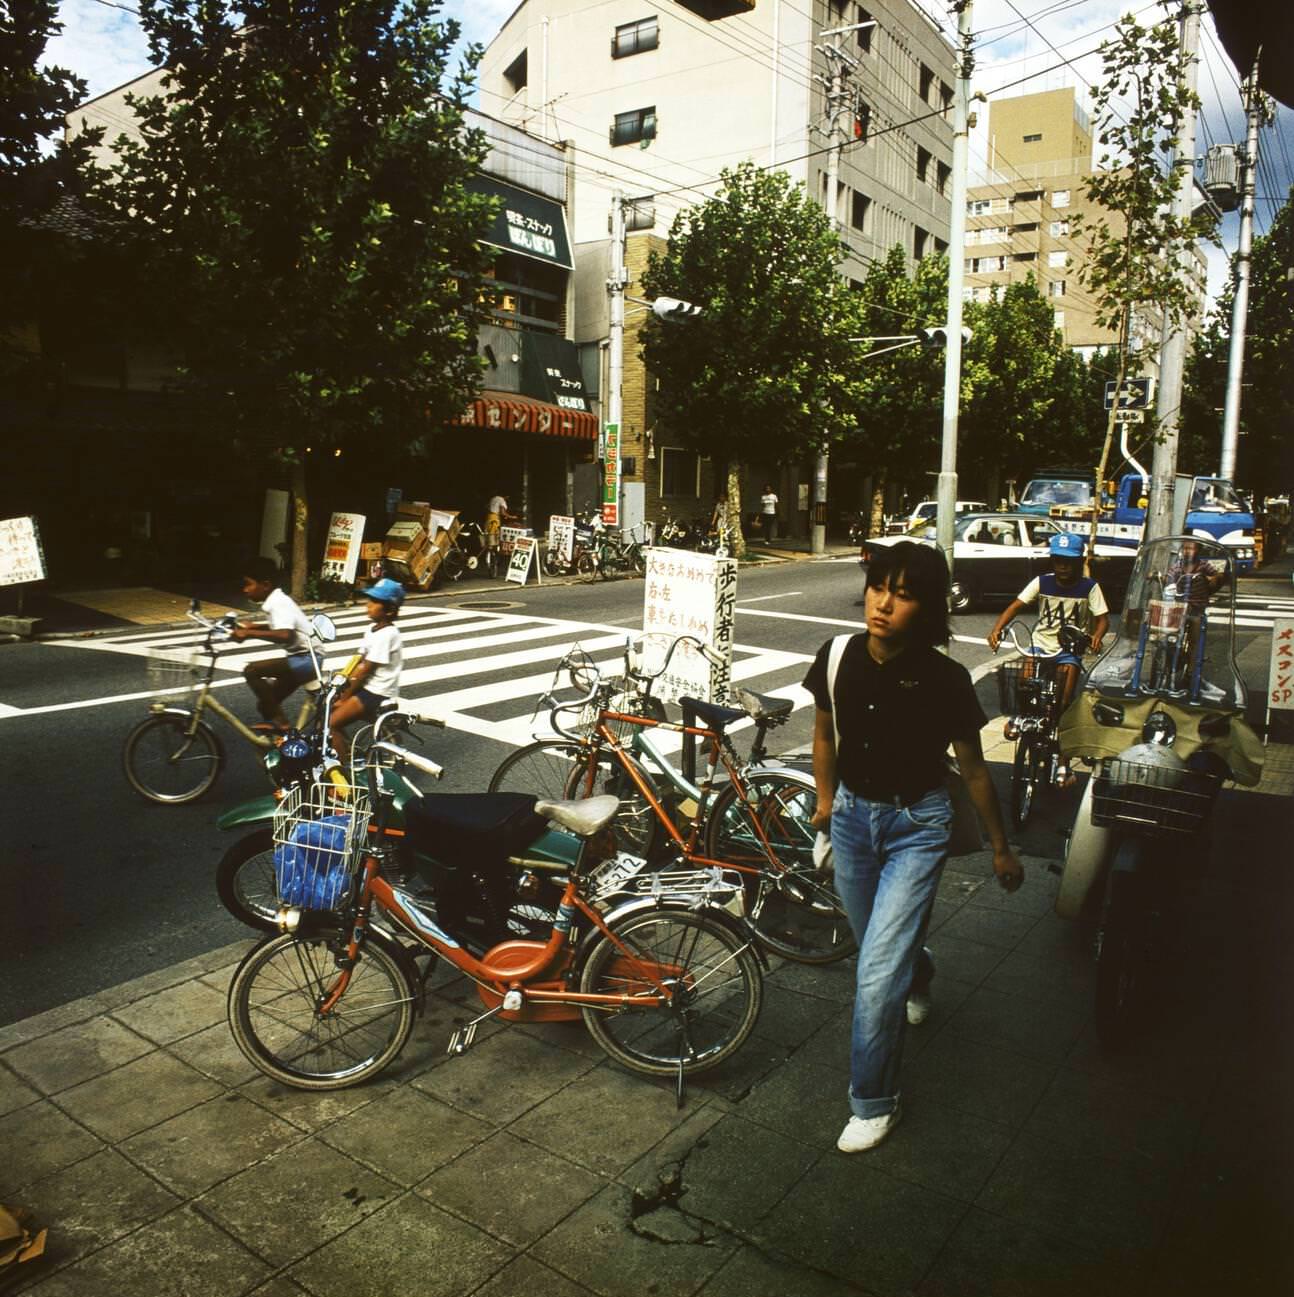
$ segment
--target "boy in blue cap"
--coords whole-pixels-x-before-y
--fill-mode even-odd
[[[1005,627],[1028,606],[1038,603],[1039,615],[1033,634],[1033,644],[1036,655],[1054,657],[1058,663],[1057,677],[1061,690],[1061,711],[1070,703],[1082,663],[1079,657],[1063,650],[1059,638],[1060,627],[1071,624],[1089,635],[1093,652],[1098,652],[1109,627],[1108,605],[1096,579],[1082,575],[1082,561],[1086,545],[1084,537],[1070,532],[1059,532],[1048,542],[1053,571],[1032,579],[1001,615],[988,637],[988,645],[996,651]]]
[[[402,640],[394,623],[405,596],[403,585],[390,578],[384,578],[362,591],[366,599],[366,614],[372,624],[366,629],[361,646],[360,662],[350,673],[348,681],[331,709],[329,720],[331,741],[340,761],[346,763],[348,750],[343,728],[361,718],[372,722],[380,705],[389,698],[398,698],[402,663]]]

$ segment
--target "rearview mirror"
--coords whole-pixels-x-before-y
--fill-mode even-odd
[[[318,612],[312,619],[312,627],[315,634],[319,639],[325,642],[331,642],[335,640],[337,635],[335,624],[327,615]]]

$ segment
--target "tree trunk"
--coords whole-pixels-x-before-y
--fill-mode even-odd
[[[729,549],[730,555],[737,559],[745,558],[746,548],[742,523],[741,482],[740,464],[734,459],[730,459],[727,466],[727,485],[728,519],[730,532]]]
[[[296,457],[292,462],[289,469],[292,507],[290,594],[299,602],[305,597],[307,573],[308,517],[308,501],[304,457]]]
[[[877,474],[873,481],[870,505],[870,512],[869,535],[877,537],[884,535],[885,527],[884,521],[886,480],[883,474]]]
[[[1115,383],[1115,396],[1108,413],[1106,430],[1100,457],[1096,470],[1096,476],[1088,553],[1086,557],[1085,569],[1090,576],[1091,561],[1097,540],[1103,486],[1116,425],[1116,412],[1118,408],[1118,395],[1121,391],[1127,368],[1127,347],[1130,319],[1130,305],[1125,303],[1120,321],[1118,364]]]

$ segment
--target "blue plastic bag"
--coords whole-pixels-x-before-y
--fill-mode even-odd
[[[350,822],[349,815],[328,815],[317,821],[299,822],[292,827],[289,842],[276,844],[274,851],[274,863],[280,899],[283,905],[311,911],[328,911],[336,908],[346,895],[350,879],[346,851],[346,835]]]

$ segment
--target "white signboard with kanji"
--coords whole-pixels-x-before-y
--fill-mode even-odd
[[[354,582],[356,574],[365,524],[365,516],[352,513],[334,512],[331,517],[326,543],[322,572],[324,578],[349,584]]]
[[[727,697],[730,688],[737,574],[737,561],[683,550],[654,548],[647,551],[643,624],[644,635],[667,641],[690,635],[718,652],[724,661],[714,665],[695,649],[683,644],[674,654],[667,674],[659,679],[652,693],[668,702],[686,695],[721,704]]]
[[[43,552],[35,517],[16,517],[0,520],[0,586],[30,583],[46,579],[46,572]]]
[[[1294,710],[1294,618],[1276,618],[1273,622],[1272,641],[1269,671],[1268,706],[1269,710]]]
[[[573,516],[552,515],[549,519],[547,545],[548,553],[564,565],[570,566],[573,557],[575,523]]]

